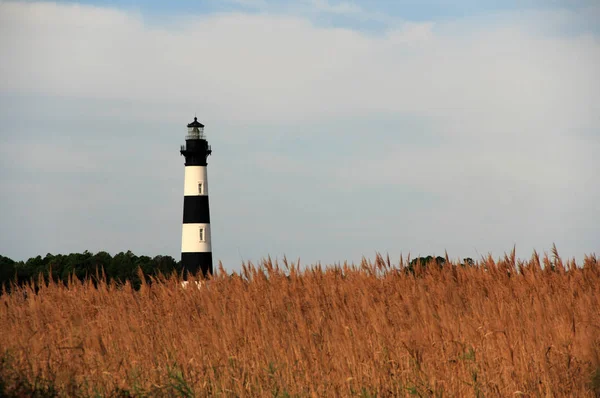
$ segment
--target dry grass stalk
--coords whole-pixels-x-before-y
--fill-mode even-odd
[[[235,396],[458,396],[593,396],[600,393],[600,267],[595,257],[587,257],[582,267],[560,260],[557,253],[551,258],[534,256],[528,262],[518,262],[513,253],[499,262],[489,258],[469,268],[457,264],[417,266],[412,273],[405,271],[406,259],[397,268],[381,256],[357,266],[315,267],[304,270],[285,260],[283,266],[266,259],[259,267],[245,263],[241,272],[228,275],[221,268],[215,277],[200,288],[183,288],[177,276],[159,279],[135,292],[130,285],[70,281],[67,287],[53,283],[40,287],[36,294],[33,284],[25,289],[26,294],[14,292],[0,296],[0,379],[5,393],[19,394],[39,390],[70,396],[113,395],[126,391],[132,395]]]

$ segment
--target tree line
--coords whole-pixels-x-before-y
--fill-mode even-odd
[[[65,283],[73,276],[81,280],[99,277],[105,278],[108,282],[113,281],[120,283],[129,280],[135,288],[141,284],[139,273],[140,268],[146,279],[161,274],[166,276],[175,272],[179,274],[182,270],[181,263],[170,256],[159,255],[154,257],[136,255],[130,251],[119,253],[113,256],[104,251],[93,253],[86,251],[82,253],[71,253],[67,255],[59,254],[55,255],[48,253],[45,257],[39,256],[30,258],[26,261],[15,261],[7,257],[0,255],[0,285],[9,288],[11,284],[21,285],[32,280],[37,281],[41,274],[46,281],[51,277],[55,281],[61,281]]]
[[[36,282],[41,275],[47,282],[50,277],[55,281],[61,281],[65,283],[73,276],[81,280],[99,277],[104,278],[108,282],[114,281],[118,283],[129,281],[135,289],[141,285],[139,270],[141,270],[147,282],[159,275],[169,276],[173,273],[181,274],[183,269],[180,261],[176,261],[173,257],[160,255],[153,257],[136,255],[130,251],[117,253],[114,257],[104,251],[93,253],[86,251],[82,253],[73,253],[66,255],[59,254],[55,255],[49,253],[44,257],[39,256],[30,258],[26,261],[15,261],[7,257],[0,255],[0,292],[2,286],[9,289],[12,284],[22,285],[32,280]],[[404,271],[414,273],[415,267],[435,264],[441,267],[447,260],[442,257],[427,256],[412,259]],[[470,258],[466,258],[461,265],[472,266],[475,262]]]

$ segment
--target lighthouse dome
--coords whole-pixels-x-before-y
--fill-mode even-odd
[[[197,121],[197,117],[194,117],[194,121],[186,126],[189,128],[203,128],[204,126],[203,124]]]

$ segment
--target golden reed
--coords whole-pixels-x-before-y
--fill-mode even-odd
[[[244,264],[241,272],[228,275],[221,266],[214,277],[197,288],[184,287],[176,276],[158,279],[136,291],[128,285],[72,281],[66,286],[52,282],[36,287],[32,285],[0,295],[0,387],[6,395],[26,396],[35,392],[60,396],[300,396],[329,397],[346,396],[505,397],[600,396],[600,267],[595,256],[586,257],[583,264],[564,263],[557,255],[518,262],[513,253],[501,260],[485,259],[473,266],[421,264],[409,269],[405,259],[395,266],[378,254],[374,262],[302,269],[296,264],[263,261],[259,266]]]

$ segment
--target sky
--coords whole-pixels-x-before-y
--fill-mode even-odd
[[[586,254],[600,253],[600,41],[600,6],[594,1],[402,1],[266,0],[22,2],[0,1],[0,254],[19,260],[49,253],[134,251],[138,255],[169,255],[180,259],[184,164],[179,148],[195,114],[203,124],[213,152],[208,161],[213,257],[229,271],[240,270],[242,262],[286,258],[303,264],[353,262],[387,253],[396,263],[400,256],[449,255],[451,259],[500,257],[514,249],[522,260],[556,246],[561,256],[581,261]]]

